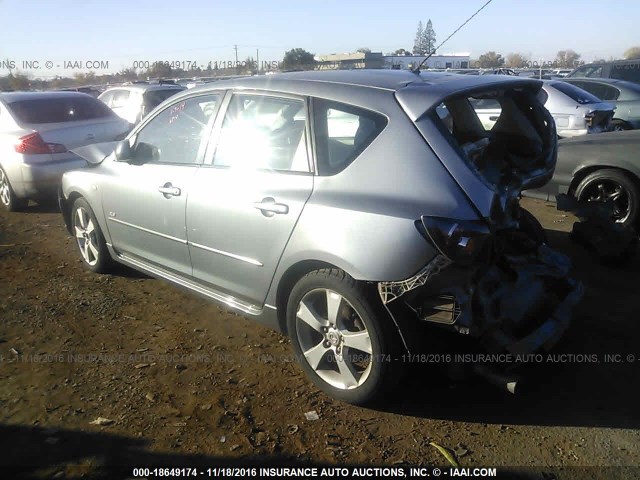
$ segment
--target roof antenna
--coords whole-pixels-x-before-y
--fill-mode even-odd
[[[419,74],[420,69],[425,62],[456,33],[481,11],[494,0],[489,0],[481,7],[451,34],[439,45],[430,52],[422,62],[418,66],[411,70],[413,74],[414,73]]]

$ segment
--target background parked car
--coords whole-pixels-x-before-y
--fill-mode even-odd
[[[636,83],[640,83],[640,60],[618,60],[611,62],[602,62],[586,64],[578,67],[568,74],[566,78],[570,78],[577,77],[610,78],[628,81]]]
[[[168,98],[185,89],[185,87],[177,84],[163,84],[165,83],[151,84],[144,83],[140,84],[125,85],[111,88],[103,92],[98,98],[113,110],[117,114],[121,117],[134,124],[138,123],[154,108]]]
[[[59,89],[59,91],[73,91],[88,94],[96,98],[101,94],[103,90],[97,87],[91,86],[82,86],[80,87],[71,87]]]
[[[614,105],[616,110],[612,122],[615,130],[620,130],[636,129],[640,127],[640,84],[616,79],[594,78],[577,78],[572,77],[563,80],[582,89],[605,101]]]
[[[640,129],[630,131],[618,131],[560,140],[558,144],[558,159],[554,175],[549,183],[538,189],[525,191],[525,195],[555,201],[555,196],[561,193],[567,193],[581,200],[606,202],[613,201],[615,220],[627,226],[636,226],[640,216]]]
[[[611,122],[614,114],[614,106],[575,86],[562,81],[554,80],[548,80],[543,82],[543,87],[540,93],[540,99],[544,105],[550,112],[554,119],[556,124],[557,133],[560,138],[578,136],[590,133],[598,133],[612,130],[613,126]],[[474,107],[485,129],[491,129],[499,117],[501,110],[499,101],[490,99],[482,99],[473,101]]]
[[[114,260],[166,280],[235,309],[289,335],[303,369],[320,388],[339,399],[360,404],[384,393],[397,379],[401,354],[431,350],[418,334],[426,325],[430,336],[444,334],[459,347],[461,338],[475,339],[475,346],[494,352],[528,353],[551,348],[569,326],[572,306],[581,298],[581,286],[567,276],[570,262],[544,245],[541,225],[518,205],[521,190],[542,185],[550,179],[555,165],[557,141],[553,119],[537,98],[541,82],[510,76],[476,76],[384,70],[291,73],[216,82],[168,100],[105,157],[105,150],[94,149],[99,166],[64,174],[62,212],[86,268],[102,273]],[[505,107],[491,132],[484,131],[468,99],[475,95],[502,96]],[[505,379],[503,387],[512,391],[516,382],[497,373],[489,377]],[[450,120],[444,123],[439,115],[448,112]]]
[[[55,194],[65,171],[87,165],[86,161],[70,152],[71,149],[98,142],[103,142],[123,138],[131,130],[131,124],[116,115],[100,101],[86,94],[71,92],[16,92],[0,94],[0,203],[11,211],[25,206],[28,199],[37,199]]]

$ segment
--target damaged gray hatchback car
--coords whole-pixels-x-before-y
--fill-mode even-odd
[[[412,332],[419,326],[443,329],[456,336],[475,339],[474,345],[488,352],[530,353],[553,345],[569,325],[571,308],[581,296],[581,285],[568,278],[569,260],[547,247],[541,225],[518,205],[521,191],[545,184],[554,172],[557,144],[553,119],[536,98],[542,83],[516,77],[417,73],[394,71],[333,71],[260,76],[216,83],[178,94],[157,107],[123,142],[91,146],[77,152],[91,160],[94,166],[64,174],[60,206],[86,268],[104,273],[115,261],[163,279],[239,311],[289,335],[304,371],[317,386],[334,397],[353,403],[369,402],[397,380],[394,368],[401,367],[406,353],[425,349]],[[470,101],[495,98],[501,105],[500,116],[489,132],[483,128]]]

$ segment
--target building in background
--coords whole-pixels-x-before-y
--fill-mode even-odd
[[[470,53],[451,53],[453,54],[433,55],[425,62],[421,69],[467,69],[470,65]],[[426,57],[421,55],[399,56],[384,56],[384,68],[391,69],[407,69],[415,67],[423,61]]]
[[[317,70],[364,69],[408,69],[414,67],[424,60],[427,56],[413,55],[405,56],[397,55],[385,56],[380,52],[356,52],[352,53],[347,53],[319,55],[315,57]],[[425,69],[465,69],[469,68],[470,60],[470,53],[451,53],[453,54],[435,55],[430,57],[422,68]]]
[[[379,69],[384,68],[384,58],[381,52],[357,52],[350,53],[319,55],[314,58],[317,60],[316,69],[321,70],[330,69]]]

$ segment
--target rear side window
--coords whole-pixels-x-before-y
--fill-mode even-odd
[[[271,170],[285,172],[304,172],[310,172],[307,151],[306,130],[307,119],[305,102],[299,99],[235,93],[227,109],[214,158],[214,166],[252,170]]]
[[[327,176],[336,174],[345,169],[377,137],[387,124],[387,118],[381,114],[349,105],[320,99],[313,99],[314,128],[316,141],[316,150],[319,175]]]
[[[8,104],[9,109],[13,112],[14,117],[21,123],[36,124],[70,122],[114,117],[115,115],[105,104],[92,97],[83,95],[81,96],[76,96],[49,98],[36,98],[16,101]]]
[[[612,65],[610,75],[611,78],[629,81],[637,83],[640,83],[640,62],[638,63],[633,63],[621,65]]]
[[[592,94],[574,85],[564,82],[557,82],[552,84],[552,87],[556,89],[562,93],[566,95],[575,101],[580,104],[584,104],[599,103],[600,99]]]

